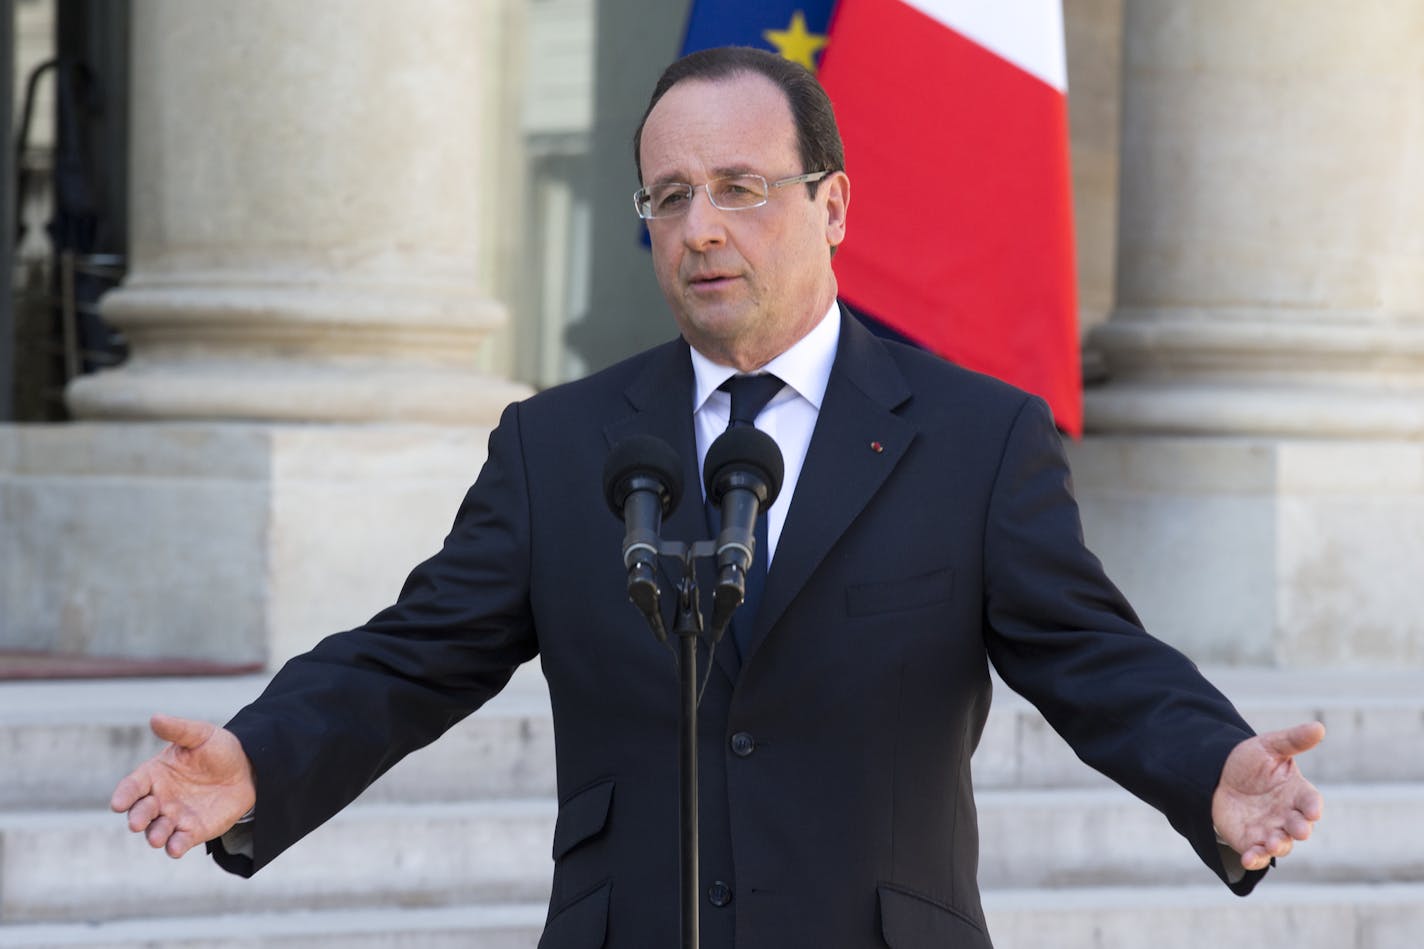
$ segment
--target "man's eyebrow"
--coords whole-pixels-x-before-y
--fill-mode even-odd
[[[666,173],[649,182],[647,186],[651,187],[668,184],[681,184],[686,183],[685,179],[679,173]]]
[[[725,177],[758,173],[750,165],[744,164],[729,165],[719,166],[713,169],[713,177]]]
[[[719,166],[711,169],[710,178],[717,178],[758,173],[748,164],[741,163],[739,164]],[[679,173],[670,172],[657,177],[649,183],[649,187],[667,184],[683,184],[688,183],[688,179]]]

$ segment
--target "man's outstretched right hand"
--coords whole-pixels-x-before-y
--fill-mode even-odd
[[[164,849],[172,858],[179,858],[191,848],[225,833],[254,806],[256,794],[250,762],[236,736],[224,728],[205,722],[155,714],[149,724],[155,735],[171,744],[119,782],[110,801],[114,812],[127,812],[129,829],[145,835],[151,847]]]

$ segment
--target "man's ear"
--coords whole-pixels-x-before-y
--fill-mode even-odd
[[[845,171],[837,171],[823,180],[821,186],[826,198],[826,236],[828,245],[834,248],[844,241],[846,232],[846,220],[850,198],[850,181]]]

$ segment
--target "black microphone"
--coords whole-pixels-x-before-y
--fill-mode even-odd
[[[714,637],[720,635],[745,597],[745,580],[756,554],[755,525],[759,513],[771,505],[778,495],[784,475],[783,457],[774,440],[764,432],[748,425],[727,429],[709,448],[704,467],[704,480],[709,501],[720,508],[722,528],[716,540],[717,584],[714,593],[712,625]]]
[[[676,507],[683,490],[682,463],[675,450],[663,440],[651,435],[633,435],[615,445],[605,462],[603,476],[605,498],[614,514],[624,521],[623,559],[628,572],[628,593],[630,601],[641,611],[660,642],[667,640],[661,609],[658,562],[662,517]]]

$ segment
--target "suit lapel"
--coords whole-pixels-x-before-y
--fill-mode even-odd
[[[842,317],[842,330],[828,386],[767,579],[751,656],[835,543],[890,476],[916,433],[915,427],[893,412],[911,396],[907,382],[880,342],[849,315]]]
[[[697,453],[692,419],[693,375],[686,343],[680,339],[659,348],[647,369],[624,391],[633,412],[606,425],[604,431],[610,447],[623,439],[636,434],[654,435],[667,442],[683,461],[683,492],[681,500],[664,521],[663,537],[691,542],[706,535],[706,526],[697,468]]]
[[[610,447],[625,438],[637,434],[655,435],[670,444],[683,461],[684,484],[681,500],[664,521],[661,535],[665,539],[691,543],[708,536],[707,517],[700,486],[701,480],[692,414],[693,392],[693,373],[687,344],[680,339],[667,345],[655,354],[649,366],[625,391],[632,413],[605,426],[604,432]],[[716,650],[716,658],[731,682],[735,683],[741,663],[732,644],[723,642]],[[664,610],[675,608],[677,570],[665,574],[675,581],[664,586]],[[699,563],[698,581],[702,594],[709,595],[715,572]]]

